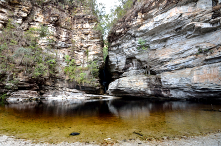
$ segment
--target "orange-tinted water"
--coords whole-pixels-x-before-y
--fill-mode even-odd
[[[168,137],[170,138],[186,136],[199,135],[209,132],[214,132],[221,129],[221,112],[217,111],[207,111],[211,109],[211,104],[207,104],[176,101],[162,101],[134,100],[127,100],[115,99],[117,100],[103,101],[96,101],[78,104],[65,102],[36,103],[16,104],[5,105],[0,107],[0,134],[12,135],[18,138],[30,139],[40,143],[40,141],[47,142],[56,143],[64,141],[70,142],[74,142],[78,141],[83,142],[101,142],[110,137],[113,140],[136,139],[138,138],[144,140],[154,138],[159,139],[163,137]],[[213,104],[213,108],[216,110],[221,109],[221,104]],[[73,132],[78,132],[81,134],[77,136],[69,136]]]

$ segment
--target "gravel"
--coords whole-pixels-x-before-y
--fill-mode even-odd
[[[74,143],[70,143],[64,142],[56,144],[42,143],[33,143],[32,141],[28,140],[21,139],[17,139],[11,136],[6,136],[4,135],[0,136],[0,146],[97,146],[101,145],[126,146],[182,146],[221,146],[221,133],[217,133],[215,134],[209,134],[205,136],[188,137],[180,139],[172,140],[168,140],[168,139],[160,141],[154,141],[156,140],[150,141],[130,140],[126,141],[125,139],[124,141],[112,142],[111,139],[106,140],[103,144],[93,144],[76,142]]]

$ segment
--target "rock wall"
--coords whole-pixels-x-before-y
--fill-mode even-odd
[[[220,0],[162,0],[158,1],[152,0],[148,0],[139,2],[135,0],[133,8],[113,28],[108,37],[110,43],[109,54],[109,65],[113,81],[109,86],[109,94],[119,96],[132,96],[145,97],[156,96],[172,98],[186,98],[221,97],[221,23]],[[140,49],[141,41],[146,43],[142,44],[145,48],[144,50]],[[150,70],[150,75],[147,74]]]
[[[64,67],[67,65],[65,61],[65,55],[68,55],[75,59],[77,66],[86,66],[89,61],[96,61],[99,67],[102,68],[104,63],[102,50],[103,44],[102,34],[98,31],[94,29],[97,25],[98,21],[97,17],[93,15],[90,8],[82,6],[76,6],[72,7],[68,5],[62,5],[59,3],[53,3],[50,1],[45,1],[39,6],[36,1],[32,1],[32,0],[24,2],[20,0],[0,0],[0,33],[4,28],[10,19],[13,24],[19,26],[18,28],[23,30],[24,32],[31,28],[37,28],[41,25],[47,26],[50,32],[50,36],[47,37],[40,40],[39,43],[45,51],[52,54],[56,54],[58,62],[57,66],[58,70],[56,78],[43,79],[39,82],[23,74],[19,74],[16,78],[20,82],[16,85],[16,89],[21,90],[30,90],[37,91],[42,94],[46,93],[46,91],[55,89],[60,90],[65,90],[68,88],[76,88],[77,84],[68,80],[66,75],[64,73]],[[82,86],[82,90],[95,93],[100,93],[101,87],[99,80],[97,80],[98,86],[94,87],[89,85],[87,86]],[[12,89],[7,89],[4,87],[8,86],[0,80],[0,93],[12,92]],[[49,42],[53,46],[49,51],[45,47]],[[10,74],[6,75],[7,81],[10,77]],[[48,41],[49,37],[53,42]],[[1,78],[4,76],[0,74]]]

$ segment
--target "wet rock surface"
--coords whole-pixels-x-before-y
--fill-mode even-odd
[[[113,81],[109,86],[109,94],[119,96],[140,96],[144,97],[157,96],[173,98],[203,98],[220,97],[221,93],[221,63],[220,57],[221,45],[220,30],[221,26],[220,21],[221,20],[219,2],[215,2],[205,0],[189,1],[182,0],[170,1],[165,0],[156,2],[154,1],[135,3],[133,9],[113,28],[108,37],[111,44],[109,50],[109,65]],[[144,41],[146,46],[147,50],[139,50],[140,40]],[[146,75],[149,70],[151,76]],[[153,82],[153,78],[160,80]]]

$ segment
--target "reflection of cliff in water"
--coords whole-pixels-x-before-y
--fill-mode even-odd
[[[62,101],[50,100],[51,101],[43,100],[37,103],[36,101],[32,102],[23,103],[17,104],[10,104],[5,107],[11,109],[12,109],[16,112],[25,113],[33,115],[50,116],[48,117],[59,116],[69,116],[73,117],[77,116],[81,117],[92,116],[115,116],[121,118],[145,118],[156,113],[165,113],[177,110],[181,110],[198,109],[200,108],[202,104],[193,103],[178,101],[151,101],[143,99],[144,100],[130,100],[116,99],[107,101],[99,100],[91,102],[79,102],[66,100]]]
[[[33,101],[35,102],[30,102],[15,104],[10,104],[6,106],[6,108],[11,109],[12,109],[16,112],[23,113],[25,113],[33,115],[39,115],[47,117],[66,116],[73,117],[77,116],[81,117],[92,116],[100,116],[108,114],[110,114],[107,103],[106,101],[102,101],[102,100],[94,102],[78,102],[69,100],[59,101],[53,100],[47,101],[45,100],[39,102]]]
[[[115,99],[113,100],[101,100],[84,102],[80,103],[67,101],[58,101],[54,100],[28,103],[22,104],[11,104],[4,106],[0,106],[0,118],[1,116],[0,125],[0,129],[9,131],[9,134],[14,134],[14,129],[22,135],[28,133],[36,139],[36,137],[41,137],[45,139],[49,139],[53,137],[60,141],[67,141],[71,140],[76,141],[82,140],[90,138],[90,141],[102,140],[108,138],[119,140],[141,138],[138,134],[142,134],[143,137],[152,138],[161,138],[166,136],[171,137],[177,136],[178,138],[183,135],[190,136],[207,133],[208,132],[213,132],[221,128],[221,123],[220,119],[221,113],[216,109],[221,109],[221,104],[213,104],[213,108],[217,111],[209,111],[203,109],[211,109],[211,104],[207,104],[177,101],[152,101],[144,99],[132,100]],[[79,137],[67,137],[70,133],[75,131],[81,133]]]
[[[175,101],[177,102],[171,101],[151,101],[147,100],[143,99],[145,100],[115,100],[109,101],[108,105],[109,107],[110,112],[114,114],[116,116],[123,118],[145,118],[157,112],[165,113],[166,112],[177,110],[184,110],[192,108],[196,106],[197,108],[197,104],[191,104],[187,102]]]

